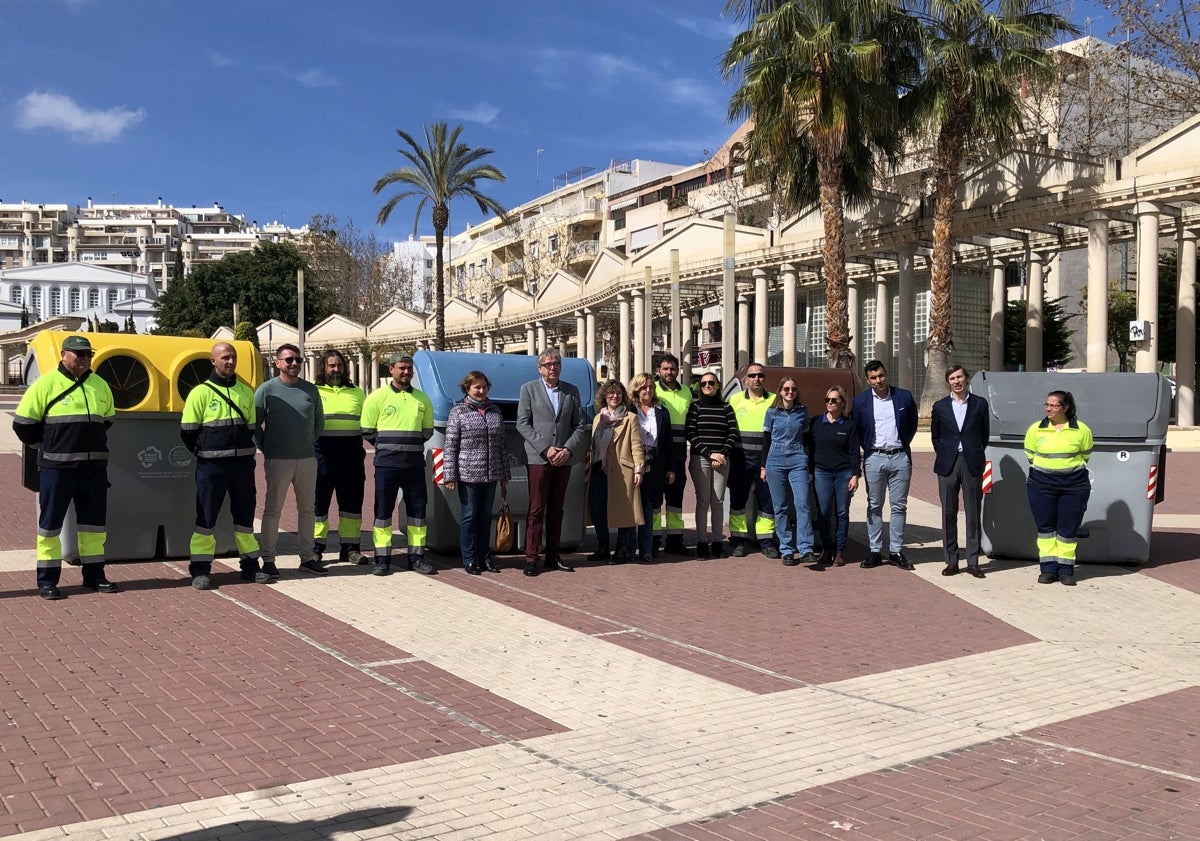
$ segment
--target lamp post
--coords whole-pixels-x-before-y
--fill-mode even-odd
[[[542,148],[537,148],[535,155],[535,195],[540,195],[540,159],[545,150]]]

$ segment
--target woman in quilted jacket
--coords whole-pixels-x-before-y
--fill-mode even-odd
[[[504,419],[500,409],[487,398],[491,385],[485,374],[479,371],[470,371],[459,384],[465,399],[454,404],[448,415],[443,454],[443,484],[449,491],[457,490],[461,506],[460,539],[464,569],[469,574],[478,575],[484,570],[499,573],[491,554],[492,511],[497,483],[506,488],[511,474]]]

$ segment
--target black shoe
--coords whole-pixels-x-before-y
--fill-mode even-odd
[[[652,537],[652,551],[657,552],[663,548],[663,538],[659,534]],[[671,539],[667,538],[667,550],[671,552]]]
[[[607,560],[608,565],[617,565],[626,563],[630,561],[630,553],[625,548],[618,548]]]
[[[531,561],[526,561],[523,570],[523,575],[529,577],[536,577],[540,571],[538,562],[535,560]]]
[[[217,589],[218,585],[212,582],[210,575],[206,574],[198,574],[192,578],[191,583],[192,588],[203,591]]]
[[[93,592],[106,593],[108,594],[120,592],[120,588],[115,584],[106,580],[101,580],[97,582],[84,582],[82,587]]]
[[[968,565],[966,571],[971,576],[978,579],[982,579],[986,577],[986,574],[980,569],[978,565]]]
[[[1076,582],[1073,574],[1069,573],[1060,573],[1058,576],[1058,581],[1064,585],[1069,586],[1076,586]]]
[[[465,572],[470,575],[477,576],[481,575],[482,569],[478,565],[472,564],[464,566]]]
[[[710,544],[706,542],[698,542],[695,548],[695,555],[700,558],[711,558],[710,549]]]
[[[723,541],[714,541],[710,547],[710,552],[711,558],[716,559],[722,558],[725,556],[724,549],[724,545]]]
[[[60,600],[66,598],[60,591],[58,587],[54,585],[41,585],[38,592],[40,598],[47,600]]]
[[[730,557],[746,557],[748,554],[748,550],[744,542],[740,541],[732,544],[730,552]]]
[[[422,556],[413,559],[411,568],[419,574],[428,575],[434,575],[438,572],[431,562]]]
[[[372,571],[372,576],[387,576],[391,574],[390,565],[387,563],[376,563]]]
[[[947,564],[941,573],[944,576],[952,576],[958,574],[960,570],[957,564]]]
[[[649,564],[653,562],[653,556],[639,553],[636,557],[636,562],[644,564]]]
[[[328,570],[322,562],[317,560],[304,560],[299,565],[299,570],[313,575],[324,576],[328,574]]]
[[[667,536],[663,549],[668,553],[684,557],[692,557],[697,555],[697,553],[685,545],[681,535]],[[655,555],[658,552],[656,543],[655,550]]]
[[[606,547],[601,547],[595,552],[587,556],[587,561],[592,562],[608,561],[611,557],[611,553],[609,547],[605,546]]]
[[[787,566],[795,566],[799,564],[800,560],[798,554],[793,553],[782,558],[782,565]]]
[[[1058,575],[1055,573],[1044,572],[1039,575],[1038,580],[1038,584],[1050,584],[1058,582]]]
[[[812,565],[816,568],[824,570],[830,564],[822,558],[824,557],[819,557],[810,552],[802,554],[798,557],[796,563],[802,565]]]
[[[261,574],[266,577],[264,583],[269,583],[278,581],[279,573],[276,563],[273,561],[263,561]],[[256,576],[256,581],[260,580]]]
[[[781,559],[781,553],[775,544],[771,543],[762,544],[761,552],[766,558],[773,559]]]
[[[559,571],[568,572],[573,572],[575,571],[574,567],[560,558],[555,561],[555,566]]]
[[[870,552],[868,558],[859,565],[863,568],[875,568],[883,565],[881,553],[877,552]]]
[[[906,558],[902,552],[890,553],[888,563],[901,569],[906,570],[914,570],[915,568]]]
[[[484,568],[486,572],[493,573],[499,573],[502,571],[494,563],[493,561],[489,560],[485,561]]]

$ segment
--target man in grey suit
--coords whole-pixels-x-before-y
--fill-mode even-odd
[[[988,400],[968,392],[968,372],[960,365],[954,365],[947,371],[946,380],[951,394],[933,404],[931,416],[930,434],[935,453],[934,470],[938,477],[939,493],[943,513],[944,575],[956,575],[959,571],[957,522],[960,489],[966,516],[966,547],[967,573],[976,578],[985,578],[985,573],[980,569],[981,535],[982,480],[986,458],[985,452],[990,432]]]
[[[560,354],[553,349],[539,354],[538,365],[541,379],[525,383],[520,390],[516,427],[524,440],[527,465],[529,505],[525,539],[525,576],[536,576],[540,570],[538,556],[542,549],[543,524],[545,528],[545,561],[566,572],[573,572],[574,568],[563,560],[560,553],[561,528],[572,463],[577,463],[587,449],[587,428],[579,391],[573,385],[560,381],[562,362]]]

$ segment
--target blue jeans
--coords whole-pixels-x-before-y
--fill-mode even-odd
[[[822,545],[825,550],[839,554],[844,551],[848,534],[848,512],[850,500],[849,481],[853,474],[850,468],[834,472],[820,469],[814,470],[814,480],[818,517],[818,524]],[[836,517],[836,535],[831,535],[831,517]]]
[[[492,560],[490,541],[492,520],[491,516],[497,482],[469,483],[459,481],[456,486],[461,508],[460,519],[460,540],[464,568],[481,567]]]
[[[777,461],[773,456],[766,466],[766,477],[774,510],[775,535],[780,553],[786,559],[798,552],[803,555],[811,554],[813,546],[813,536],[809,506],[809,476],[807,459],[803,453],[789,454]],[[794,531],[791,521],[794,517],[795,523]]]
[[[867,527],[870,553],[883,553],[883,527],[882,512],[885,492],[890,502],[889,547],[888,553],[893,554],[902,552],[906,523],[907,501],[910,485],[912,468],[910,458],[904,451],[890,455],[874,451],[866,457],[864,474],[867,484],[868,501],[867,512]]]

